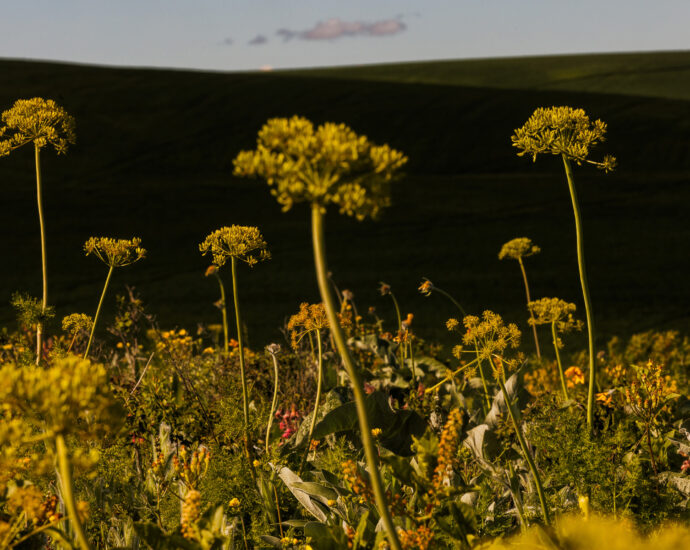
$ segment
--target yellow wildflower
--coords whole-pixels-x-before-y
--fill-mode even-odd
[[[360,136],[344,124],[325,123],[316,128],[309,120],[297,116],[290,118],[276,118],[268,120],[259,132],[256,150],[240,152],[234,161],[234,175],[263,178],[271,188],[272,193],[287,211],[297,202],[308,202],[325,208],[329,204],[337,204],[342,213],[362,219],[369,216],[376,217],[381,208],[389,204],[388,184],[393,180],[397,170],[407,162],[407,157],[386,145],[380,146],[373,145],[365,136]]]
[[[530,239],[524,237],[522,238],[516,238],[505,243],[502,247],[498,255],[499,260],[507,258],[518,260],[521,258],[526,257],[539,253],[541,250],[538,246],[534,245]]]
[[[7,155],[13,150],[31,142],[39,149],[49,144],[53,145],[58,154],[65,153],[69,144],[75,143],[75,123],[73,118],[61,107],[52,100],[36,97],[31,99],[21,99],[16,101],[12,108],[3,112],[1,118],[5,126],[0,128],[0,138],[7,136],[4,140],[0,140],[0,156]]]
[[[87,255],[94,254],[107,265],[111,267],[120,267],[132,264],[146,256],[146,250],[140,247],[141,242],[141,238],[125,239],[115,239],[104,237],[97,238],[91,237],[84,245],[84,249]]]
[[[600,120],[591,121],[582,109],[576,109],[566,106],[546,108],[538,108],[522,127],[516,130],[511,138],[514,146],[519,149],[518,156],[529,154],[535,161],[538,154],[546,154],[561,155],[579,164],[587,162],[607,171],[614,170],[616,163],[615,157],[606,156],[602,162],[590,161],[588,157],[590,148],[605,140],[606,124]]]
[[[213,259],[213,264],[218,268],[222,267],[230,257],[245,262],[252,267],[259,262],[270,259],[270,254],[267,249],[267,245],[257,227],[233,225],[229,227],[223,227],[208,235],[199,248],[203,255],[211,252]]]

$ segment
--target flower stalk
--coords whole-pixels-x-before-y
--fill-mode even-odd
[[[41,242],[42,276],[42,304],[41,313],[44,314],[47,306],[48,293],[47,284],[47,260],[45,230],[45,225],[42,202],[41,170],[40,165],[40,147],[34,144],[35,154],[35,162],[37,193],[37,203],[38,207]],[[37,325],[36,339],[37,337],[36,365],[39,365],[42,354],[42,345],[43,323],[39,322]]]
[[[513,408],[513,404],[509,398],[507,390],[502,376],[496,376],[502,392],[506,406],[518,440],[520,447],[534,479],[545,524],[550,525],[550,517],[547,503],[545,497],[541,479],[526,441],[516,417],[515,412]]]
[[[316,330],[317,350],[317,393],[316,393],[314,409],[306,442],[307,442],[305,451],[299,471],[300,477],[306,462],[310,451],[312,438],[317,419],[318,409],[320,402],[322,392],[323,372],[323,359],[322,338],[319,330]]]
[[[352,385],[359,426],[367,464],[370,476],[376,504],[381,518],[388,535],[389,543],[394,550],[401,550],[392,517],[386,498],[382,480],[378,466],[378,459],[377,452],[366,411],[365,399],[362,381],[358,370],[352,358],[336,314],[337,310],[328,284],[324,230],[324,216],[321,205],[312,204],[312,230],[314,257],[317,279],[321,297],[324,303],[332,335]]]
[[[596,379],[596,368],[594,346],[594,342],[595,334],[591,302],[586,271],[584,252],[582,224],[580,211],[571,164],[567,156],[564,153],[562,156],[572,202],[575,222],[578,264],[579,273],[585,307],[585,311],[588,336],[589,368],[589,379],[587,403],[587,423],[591,430],[593,424],[594,402]]]
[[[106,279],[93,321],[88,342],[86,348],[83,358],[86,359],[88,356],[92,342],[96,326],[104,299],[110,280],[114,267],[115,266],[111,265],[108,272]]]
[[[61,494],[75,534],[81,550],[90,550],[91,548],[80,520],[78,513],[73,487],[72,471],[67,446],[63,434],[56,434],[55,440],[60,478]]]

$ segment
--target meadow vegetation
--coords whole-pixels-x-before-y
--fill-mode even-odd
[[[591,149],[618,150],[607,141],[607,124],[576,107],[539,107],[512,134],[515,155],[558,155],[570,193],[570,217],[551,228],[562,248],[570,248],[578,262],[554,284],[568,294],[579,277],[585,322],[577,305],[557,296],[544,296],[530,264],[531,287],[523,260],[548,249],[518,228],[490,254],[518,261],[523,281],[511,276],[504,283],[524,293],[517,323],[487,307],[481,308],[418,273],[415,288],[438,314],[423,322],[401,302],[397,287],[381,281],[377,291],[394,309],[384,312],[337,285],[338,271],[329,272],[326,221],[340,214],[371,225],[391,203],[391,189],[400,184],[409,153],[361,134],[345,123],[314,123],[302,116],[269,118],[259,129],[253,146],[235,150],[231,166],[235,177],[257,179],[286,211],[308,212],[313,256],[308,271],[318,290],[318,299],[285,312],[281,341],[262,341],[246,328],[260,308],[244,290],[257,286],[255,272],[276,269],[273,262],[258,266],[279,248],[254,225],[223,225],[196,245],[202,256],[211,256],[204,273],[217,279],[219,296],[215,322],[161,325],[136,289],[112,297],[106,293],[116,266],[135,273],[157,250],[141,238],[90,237],[81,250],[98,257],[109,269],[93,318],[78,310],[63,316],[61,326],[49,322],[55,311],[47,305],[46,249],[43,245],[43,298],[17,292],[12,300],[18,323],[0,334],[0,548],[298,549],[573,548],[675,548],[690,536],[690,338],[675,330],[649,330],[622,338],[595,339],[596,301],[590,296],[584,258],[584,230],[574,171],[589,163],[609,172],[618,166],[612,155],[593,160]],[[51,99],[19,100],[2,115],[0,156],[13,155],[18,145],[34,141],[38,171],[39,150],[66,129],[74,142],[74,119]],[[425,323],[434,323],[451,347],[422,335]],[[18,141],[14,128],[42,129]],[[530,345],[524,344],[522,325],[530,327]],[[232,283],[232,305],[226,295],[226,280]],[[586,327],[587,342],[572,338]]]

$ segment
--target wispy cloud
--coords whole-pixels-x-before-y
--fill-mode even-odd
[[[268,40],[264,35],[260,34],[258,34],[247,43],[250,45],[260,45],[265,44]]]
[[[298,38],[306,40],[333,40],[345,37],[368,36],[391,36],[405,31],[407,27],[403,21],[399,18],[389,19],[372,22],[364,22],[358,21],[352,22],[344,21],[338,18],[334,18],[319,22],[310,29],[299,31],[283,28],[280,29],[275,33],[286,41],[294,38]]]

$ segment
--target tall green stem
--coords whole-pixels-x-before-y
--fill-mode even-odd
[[[398,330],[402,330],[402,319],[400,309],[397,300],[392,292],[389,292],[390,295],[393,302],[396,313],[398,325]]]
[[[552,332],[553,342],[559,373],[562,389],[564,395],[564,399],[568,401],[569,395],[568,397],[567,387],[559,351],[557,334],[556,331],[556,324],[554,320],[551,325]]]
[[[596,380],[596,370],[594,352],[594,326],[592,316],[592,309],[587,279],[583,245],[582,225],[580,212],[571,165],[567,157],[562,155],[573,207],[576,228],[577,250],[579,272],[585,306],[589,345],[589,382],[587,408],[587,422],[591,431],[593,424],[594,398]]]
[[[398,333],[400,334],[402,331],[402,319],[400,309],[397,300],[392,292],[389,292],[395,308],[398,324]],[[404,364],[404,348],[402,342],[399,345],[400,366],[402,367]]]
[[[273,360],[274,374],[275,381],[274,382],[274,390],[272,402],[267,427],[265,445],[267,455],[269,450],[269,443],[270,433],[277,404],[278,397],[279,381],[279,372],[277,358],[275,353],[271,353],[272,359]]]
[[[524,456],[527,461],[535,482],[544,520],[547,525],[550,524],[550,517],[540,477],[533,459],[527,445],[526,441],[518,423],[513,407],[513,405],[509,398],[505,385],[501,377],[497,376],[508,412],[514,427],[514,429]]]
[[[227,309],[225,291],[223,283],[219,275],[216,272],[216,276],[219,284],[221,296],[221,307],[223,324],[224,338],[224,351],[227,356],[229,351],[228,336],[228,330]]]
[[[361,377],[350,354],[344,335],[337,318],[335,304],[328,285],[324,229],[324,215],[319,204],[312,204],[312,231],[315,267],[320,294],[325,306],[330,328],[345,368],[351,381],[360,430],[371,481],[377,507],[387,533],[389,542],[393,550],[401,550],[400,544],[386,499],[382,480],[378,465],[377,453],[366,412],[365,397]]]
[[[245,449],[248,454],[249,424],[248,391],[247,389],[245,367],[244,353],[240,310],[238,296],[236,269],[236,258],[232,256],[231,260],[234,304],[236,320],[238,348],[239,354],[241,381],[242,386],[243,398],[244,430],[245,444]]]
[[[518,257],[518,260],[521,270],[526,293],[527,303],[531,302],[529,287],[526,273],[522,259],[522,257]],[[535,345],[538,359],[541,359],[541,354],[539,342],[533,313],[530,308],[530,317],[532,321],[532,328]]]
[[[58,434],[55,439],[58,463],[58,469],[60,476],[62,497],[69,516],[81,550],[90,550],[90,546],[78,515],[76,503],[73,490],[73,484],[71,467],[66,443],[63,434]]]
[[[317,390],[313,414],[307,438],[306,439],[307,443],[306,448],[299,471],[300,476],[307,460],[311,445],[311,441],[317,418],[318,409],[322,391],[322,380],[323,376],[322,359],[322,341],[320,331],[316,330],[318,358],[317,365]]]
[[[102,306],[112,273],[114,269],[114,265],[110,265],[108,273],[102,293],[99,302],[92,326],[89,339],[87,345],[84,355],[85,360],[88,356],[88,355],[92,342],[95,331],[96,326]]]
[[[450,300],[454,305],[461,313],[464,317],[467,315],[464,309],[453,297],[453,296],[444,290],[440,288],[436,287],[434,287],[434,291],[435,291],[441,294]]]
[[[44,316],[47,306],[47,261],[45,231],[45,225],[42,202],[41,170],[40,167],[40,148],[34,143],[35,151],[35,163],[37,190],[37,201],[39,217],[41,244],[42,272],[42,307],[41,312]],[[36,334],[37,340],[36,365],[39,365],[42,354],[42,347],[43,325],[42,321],[38,321]]]
[[[477,345],[475,343],[475,349],[478,366],[483,388],[485,401],[485,415],[487,415],[491,409],[491,405],[492,406],[485,375],[483,370],[483,366]]]

